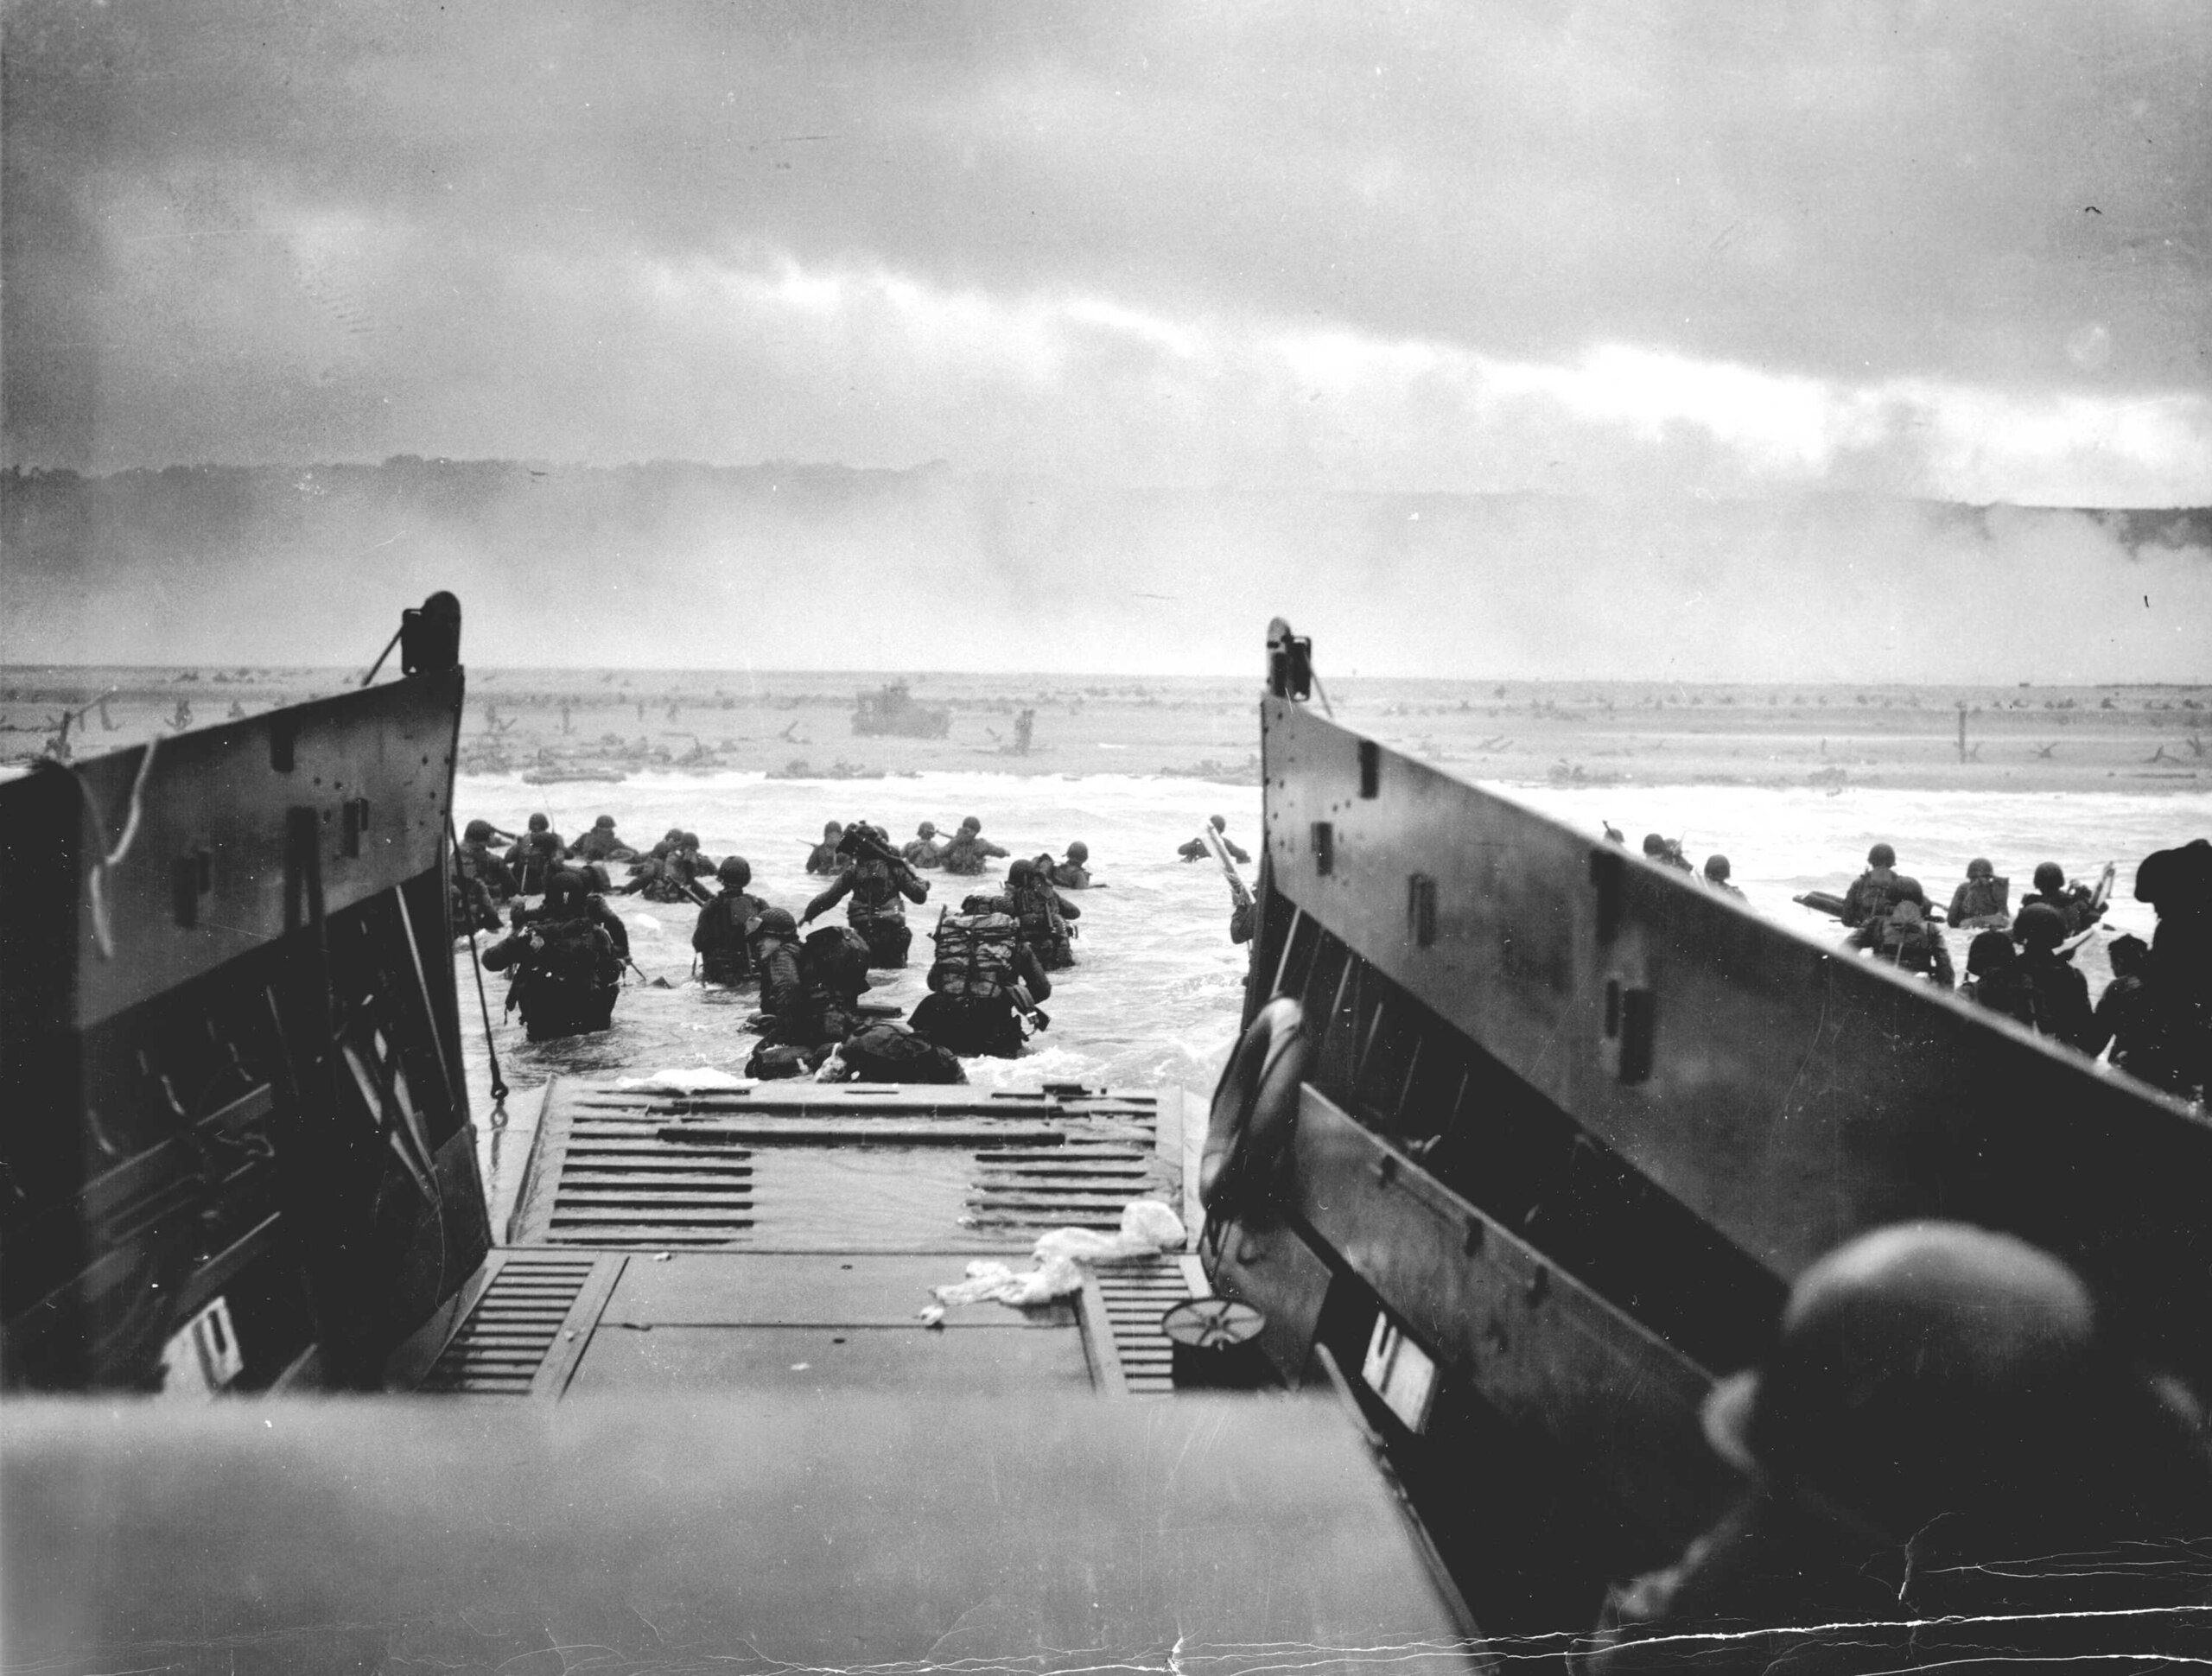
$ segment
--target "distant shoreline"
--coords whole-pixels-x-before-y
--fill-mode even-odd
[[[2212,685],[1954,687],[1656,682],[1489,682],[1344,677],[1328,687],[1338,718],[1421,759],[1467,778],[1535,786],[1726,785],[2190,796],[2212,791]],[[472,773],[600,774],[757,772],[831,783],[934,771],[1051,775],[1166,775],[1234,785],[1258,784],[1257,678],[936,674],[907,677],[915,705],[947,713],[942,738],[855,734],[855,695],[892,677],[808,672],[536,671],[473,670],[459,767]],[[183,721],[198,728],[343,689],[343,670],[0,667],[0,759],[19,762],[39,752],[60,711],[113,693],[71,731],[79,753],[123,748]],[[1032,712],[1029,752],[1019,751],[1022,712]]]

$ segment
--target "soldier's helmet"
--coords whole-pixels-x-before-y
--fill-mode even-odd
[[[1083,840],[1071,841],[1066,849],[1066,855],[1070,861],[1079,865],[1087,860],[1090,853],[1087,845]]]
[[[2063,888],[2065,883],[2063,868],[2056,862],[2046,861],[2037,865],[2034,871],[2033,879],[2037,891],[2045,892],[2054,892]]]
[[[1008,882],[1029,879],[1036,874],[1035,864],[1028,859],[1016,859],[1009,866],[1007,874]]]
[[[550,821],[547,816],[543,813],[534,813],[528,818],[528,829],[532,833],[544,832],[550,829]]]
[[[1886,842],[1878,842],[1871,848],[1867,856],[1868,865],[1876,867],[1892,867],[1896,862],[1896,856],[1893,848]]]
[[[788,940],[796,940],[798,934],[797,924],[789,911],[779,908],[771,908],[761,915],[756,930],[760,935],[774,936]]]
[[[2067,935],[2066,920],[2057,909],[2043,903],[2031,903],[2021,910],[2015,918],[2012,930],[2012,939],[2030,949],[2055,949]]]
[[[741,856],[733,854],[724,858],[718,865],[717,874],[726,886],[741,890],[749,884],[752,873],[748,862]]]
[[[601,814],[594,822],[594,829],[604,829],[611,832],[614,829],[616,823],[612,815]]]
[[[1993,864],[1986,858],[1977,857],[1969,861],[1967,870],[1967,876],[1970,879],[1986,879],[1994,877]]]
[[[1969,975],[1979,978],[1992,972],[2012,968],[2017,957],[2011,938],[2005,931],[1989,928],[1977,934],[1968,947],[1966,966]]]
[[[1731,876],[1731,865],[1727,856],[1717,854],[1707,858],[1703,869],[1706,877],[1718,882],[1726,882]]]
[[[842,824],[834,820],[824,822],[823,834],[825,841],[834,841],[842,836],[844,829]]]
[[[978,817],[970,816],[964,818],[961,823],[961,831],[970,834],[980,833],[981,822]]]
[[[493,828],[489,822],[477,818],[468,822],[465,829],[465,840],[468,841],[487,841],[493,837]]]
[[[590,882],[582,873],[569,869],[564,869],[552,874],[547,882],[544,905],[549,911],[565,912],[581,911],[591,893]]]
[[[923,839],[933,837],[938,830],[933,822],[924,820],[918,828],[918,836]]]
[[[2063,1428],[2084,1421],[2100,1359],[2091,1297],[2086,1284],[2059,1260],[2012,1236],[1958,1223],[1930,1222],[1898,1224],[1858,1237],[1820,1259],[1797,1279],[1784,1310],[1777,1346],[1764,1369],[1722,1381],[1705,1405],[1706,1434],[1724,1460],[1770,1482],[1800,1486],[1891,1529],[1947,1509],[1980,1509],[2018,1493],[2039,1466],[2037,1450],[2063,1450]]]
[[[697,834],[687,830],[680,834],[680,843],[684,848],[696,850],[700,845],[700,841]]]

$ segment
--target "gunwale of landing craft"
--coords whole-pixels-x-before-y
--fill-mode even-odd
[[[1405,1553],[1441,1619],[1466,1627],[1484,1570],[1442,1507],[1455,1482],[1437,1443],[1471,1413],[1541,1445],[1624,1532],[1573,1556],[1591,1574],[1620,1576],[1680,1546],[1713,1511],[1724,1478],[1696,1420],[1713,1376],[1761,1355],[1788,1283],[1855,1233],[1963,1204],[2080,1265],[2123,1330],[2202,1377],[2193,1192],[2209,1173],[2202,1125],[2178,1102],[1913,978],[1767,922],[1725,893],[1453,778],[1313,712],[1311,645],[1275,624],[1262,714],[1266,822],[1252,885],[1212,828],[1192,841],[1220,867],[1251,962],[1241,1041],[1206,1113],[1173,1091],[728,1079],[654,1085],[562,1076],[546,1089],[528,1160],[494,1228],[463,1076],[464,996],[448,960],[460,850],[451,799],[462,691],[457,604],[437,595],[403,624],[401,680],[40,774],[7,787],[11,1082],[58,1072],[11,1156],[6,1375],[15,1388],[420,1389],[562,1401],[672,1388],[743,1393],[770,1405],[820,1387],[1153,1395],[1300,1387],[1335,1391],[1353,1432],[1407,1489]],[[867,1244],[838,1216],[769,1214],[822,1161],[887,1146],[957,1154],[927,1228]],[[789,1067],[849,1067],[871,1035],[887,1063],[958,1062],[921,1018],[894,1025],[793,962],[810,1028],[773,1013]],[[986,887],[960,916],[1010,920],[1016,948],[1067,937],[1046,856],[1007,858],[1036,892]],[[847,830],[846,858],[872,879],[855,961],[879,960],[892,884],[930,870],[877,832]],[[2031,1086],[2122,1140],[2098,1159],[2018,1105]],[[2000,1114],[2077,1169],[2067,1203],[2037,1191],[2026,1138],[1992,1138]],[[679,842],[649,874],[696,898],[713,870]],[[1933,1158],[1917,1134],[1942,1110],[1957,1148]],[[1003,983],[1019,1021],[1038,1009],[1019,978]]]

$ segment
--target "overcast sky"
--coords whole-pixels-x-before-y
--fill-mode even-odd
[[[1828,486],[1979,500],[2145,505],[2212,502],[2212,9],[2201,4],[1444,4],[561,5],[11,4],[8,10],[4,155],[6,451],[10,463],[79,467],[375,459],[397,452],[572,460],[793,459],[1040,473],[1103,483],[1422,490],[1654,488],[1715,495]]]

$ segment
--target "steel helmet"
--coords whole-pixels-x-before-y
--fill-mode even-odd
[[[2054,892],[2064,888],[2065,876],[2063,867],[2056,862],[2046,861],[2037,865],[2032,876],[2037,892]]]
[[[2015,964],[2017,957],[2010,936],[2004,930],[1988,929],[1977,934],[1969,945],[1967,958],[1967,969],[1970,976],[1980,977],[1992,972],[2009,968]]]
[[[1036,873],[1035,864],[1030,859],[1015,859],[1008,867],[1007,878],[1009,882],[1033,878]]]
[[[535,813],[528,817],[528,829],[533,833],[543,832],[550,829],[550,821],[547,816],[543,813]]]
[[[2022,909],[2015,918],[2012,930],[2013,940],[2031,949],[2054,949],[2067,937],[2066,918],[2055,908],[2044,903],[2031,903]]]
[[[1717,854],[1708,857],[1704,865],[1704,874],[1709,879],[1718,881],[1726,881],[1730,878],[1731,866],[1727,856]]]
[[[961,828],[963,832],[979,833],[981,828],[980,819],[972,816],[964,818],[961,823]]]
[[[925,839],[934,836],[938,829],[933,822],[924,820],[918,828],[918,836]]]
[[[616,824],[614,818],[611,815],[602,814],[596,817],[594,823],[594,828],[613,831]]]
[[[719,864],[717,869],[718,876],[730,887],[741,889],[749,884],[752,873],[748,862],[741,856],[733,854],[724,858]]]
[[[1993,864],[1986,858],[1978,857],[1970,860],[1967,868],[1967,875],[1969,879],[1994,877]]]
[[[1705,1404],[1705,1432],[1716,1451],[1739,1470],[1804,1485],[1891,1528],[1912,1529],[1934,1514],[2029,1491],[2039,1448],[2051,1447],[2083,1411],[2077,1400],[2096,1363],[2094,1306],[2086,1284],[2058,1259],[2014,1237],[1959,1223],[1926,1222],[1893,1225],[1858,1237],[1820,1259],[1797,1279],[1784,1310],[1777,1346],[1764,1369],[1722,1381]]]
[[[796,940],[798,934],[796,921],[787,909],[770,908],[760,916],[757,927],[758,934]]]
[[[563,869],[553,873],[547,882],[544,905],[549,909],[580,908],[591,893],[590,882],[583,874],[571,869]]]
[[[1871,848],[1867,856],[1868,865],[1876,867],[1892,867],[1896,862],[1896,856],[1893,848],[1886,842],[1878,842]]]
[[[493,837],[493,828],[486,820],[476,819],[467,823],[464,835],[467,841],[487,841]]]
[[[1066,848],[1066,855],[1070,861],[1079,864],[1087,860],[1090,852],[1084,841],[1077,840],[1071,842]]]

